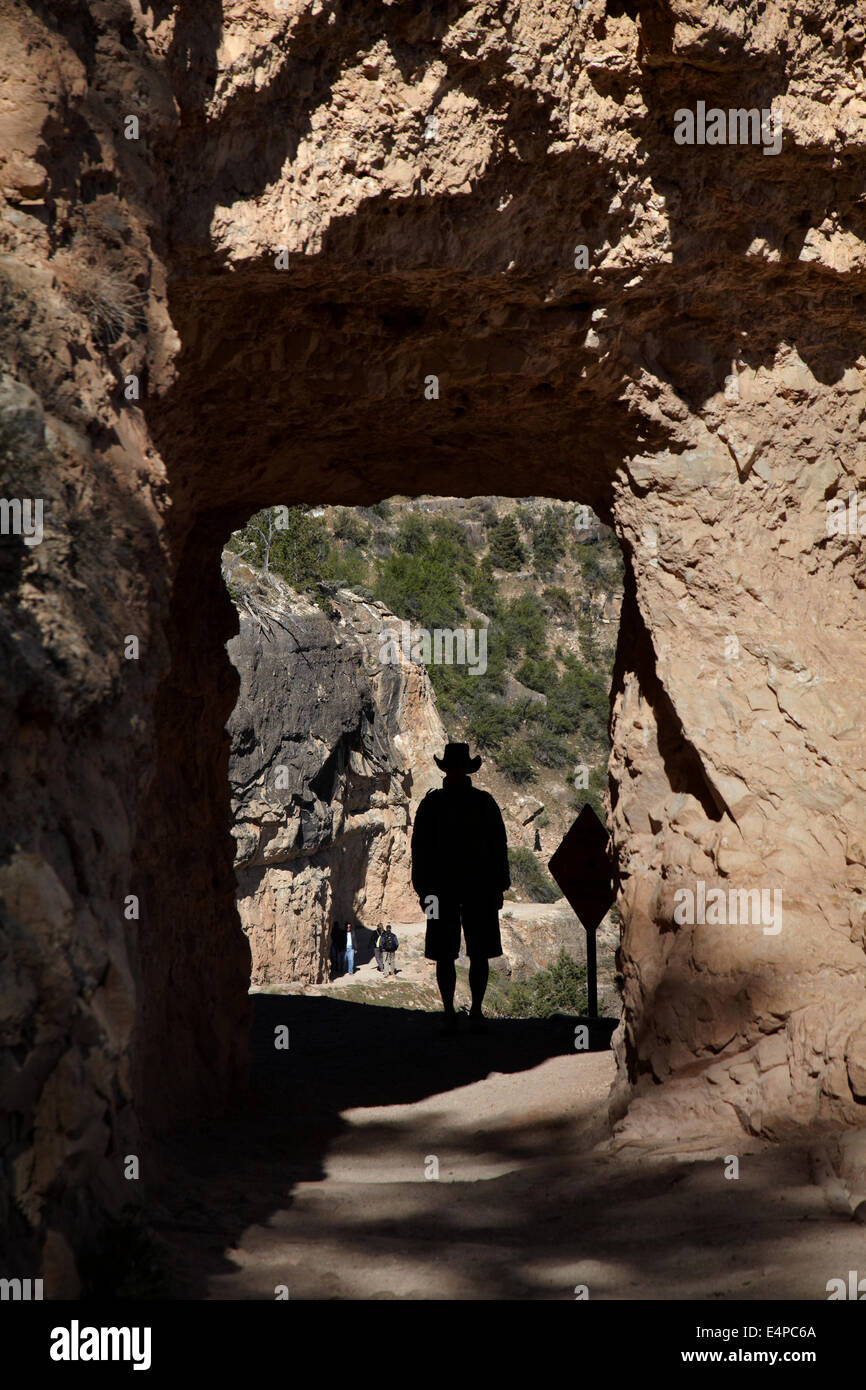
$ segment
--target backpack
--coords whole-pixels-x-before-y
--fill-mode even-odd
[[[397,950],[399,945],[397,937],[390,929],[386,929],[380,936],[379,943],[381,949],[386,952],[392,952]]]

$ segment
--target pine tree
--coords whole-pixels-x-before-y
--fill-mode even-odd
[[[533,527],[533,558],[536,570],[543,576],[549,577],[559,562],[565,554],[566,548],[565,521],[561,513],[549,505]]]
[[[505,515],[491,531],[489,553],[495,567],[508,571],[515,571],[520,569],[526,561],[526,551],[521,539],[517,523],[513,515]]]

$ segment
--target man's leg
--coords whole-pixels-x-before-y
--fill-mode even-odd
[[[456,966],[454,960],[441,960],[436,962],[436,978],[445,1013],[450,1017],[454,1017],[454,997],[456,986]]]
[[[487,957],[478,957],[474,959],[470,957],[469,974],[469,983],[471,995],[471,1004],[470,1017],[482,1018],[482,1005],[488,982],[489,974],[489,963]]]

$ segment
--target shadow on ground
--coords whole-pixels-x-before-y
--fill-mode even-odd
[[[665,1144],[630,1155],[595,1146],[605,1133],[607,1058],[573,1051],[575,1019],[491,1020],[486,1036],[441,1037],[439,1014],[317,996],[260,994],[253,998],[254,1089],[230,1117],[206,1131],[176,1135],[148,1156],[162,1174],[150,1187],[149,1218],[162,1241],[175,1299],[272,1300],[283,1285],[294,1300],[454,1299],[459,1300],[573,1300],[584,1287],[591,1299],[730,1300],[825,1299],[827,1280],[857,1267],[863,1228],[834,1216],[810,1176],[806,1145],[767,1146],[743,1138],[736,1181],[728,1157],[688,1151],[673,1132]],[[425,1181],[428,1155],[440,1155],[440,1181]],[[610,1026],[600,1025],[592,1042],[606,1051]],[[274,1047],[276,1029],[289,1028],[289,1049]],[[485,1080],[464,1096],[453,1093]]]
[[[233,1268],[224,1255],[250,1226],[266,1224],[272,1215],[290,1208],[295,1184],[322,1181],[326,1155],[348,1128],[342,1113],[353,1108],[406,1105],[479,1081],[490,1075],[530,1071],[551,1057],[574,1056],[575,1018],[557,1014],[550,1019],[490,1020],[485,1035],[469,1034],[465,1017],[455,1038],[441,1035],[442,1013],[348,1002],[328,996],[254,994],[253,1002],[251,1093],[223,1121],[171,1136],[151,1146],[150,1162],[160,1176],[151,1186],[150,1222],[172,1251],[174,1295],[183,1298],[207,1298],[210,1279]],[[555,1138],[549,1121],[516,1138],[487,1125],[482,1135],[484,1148],[524,1160],[547,1155]],[[589,1028],[589,1051],[607,1051],[615,1020],[582,1020]],[[288,1048],[275,1046],[278,1030],[288,1028]]]

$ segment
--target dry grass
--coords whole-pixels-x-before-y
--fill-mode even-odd
[[[148,297],[136,287],[124,273],[113,269],[100,261],[96,252],[89,252],[79,243],[54,257],[53,267],[60,285],[72,301],[86,316],[97,334],[112,343],[124,334],[131,333],[145,322],[145,307]]]

